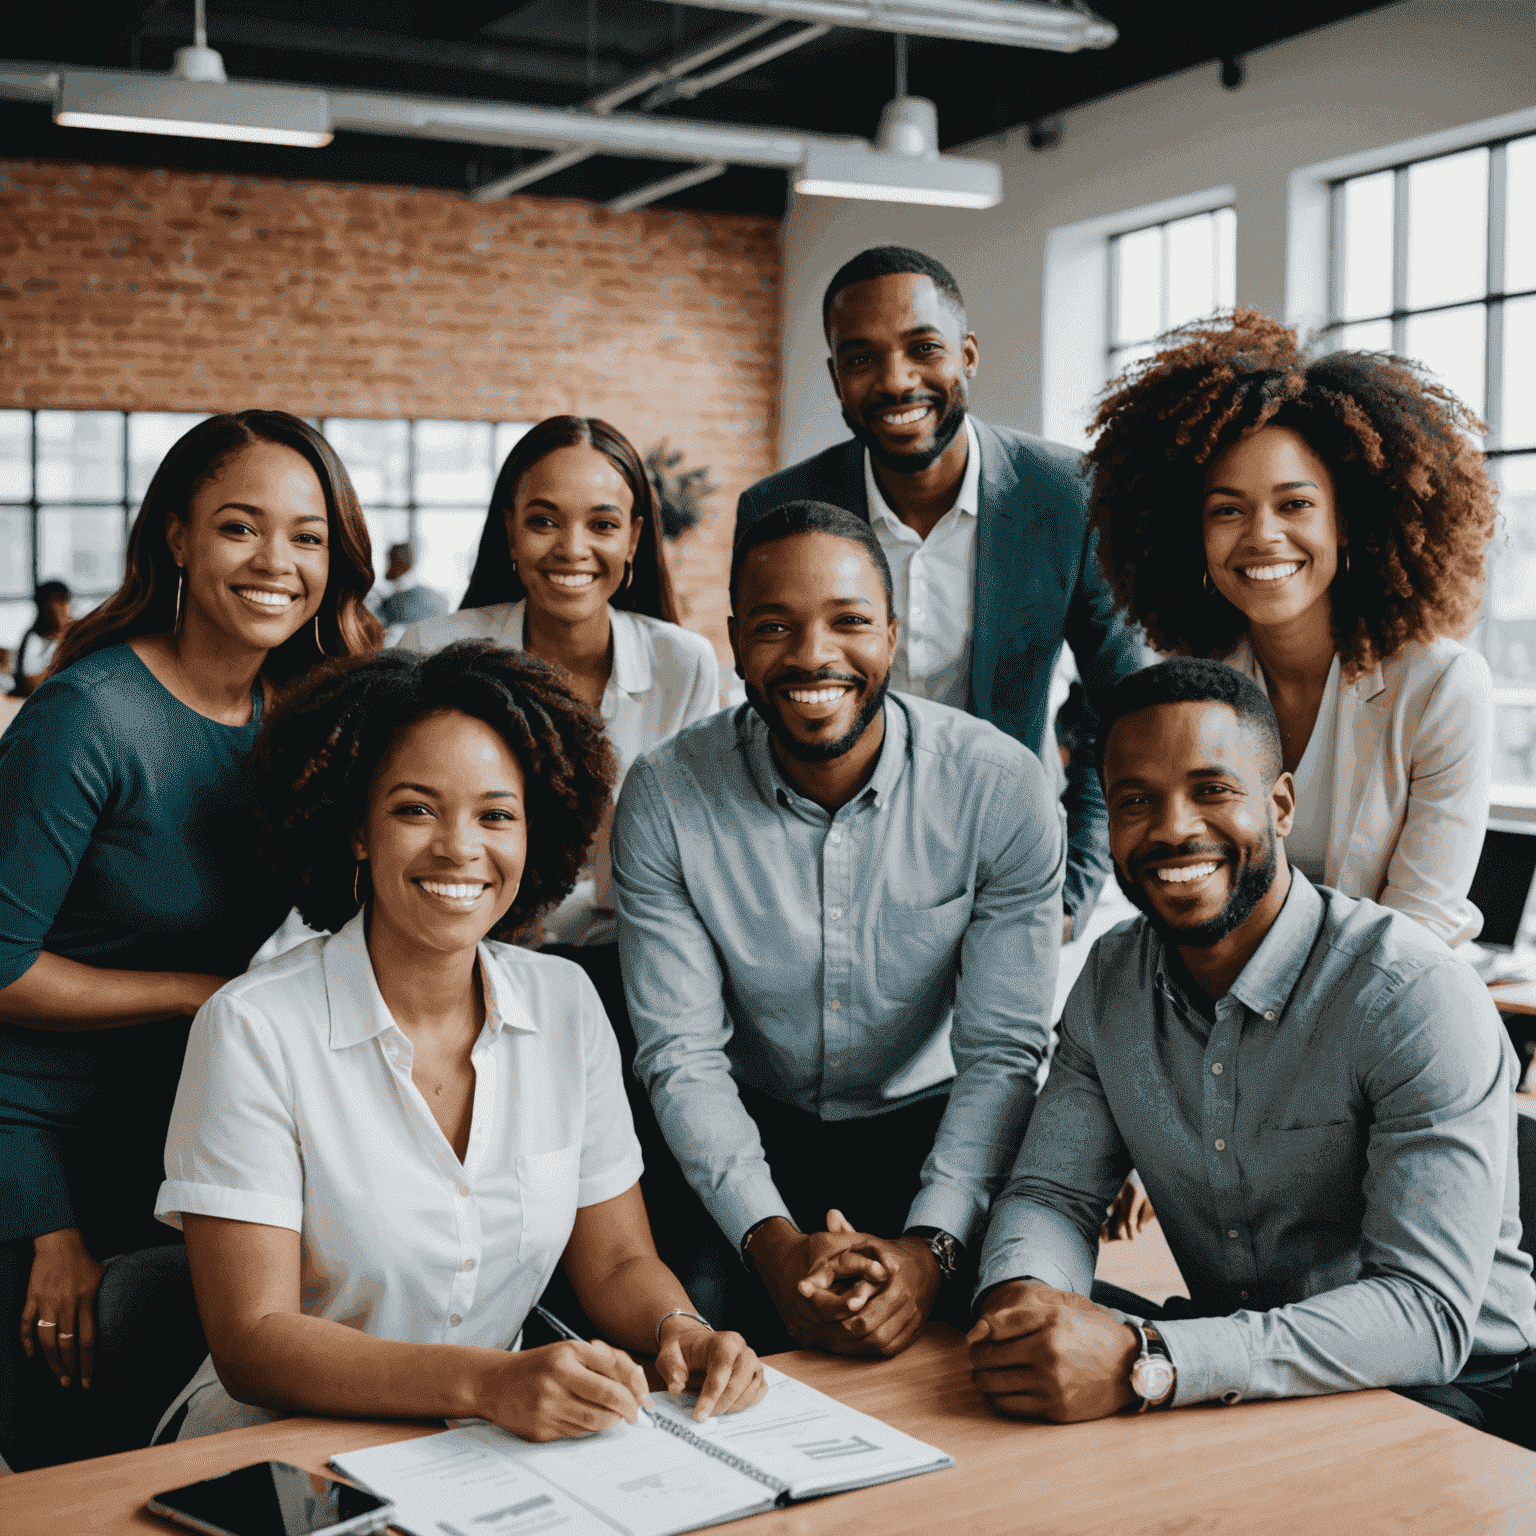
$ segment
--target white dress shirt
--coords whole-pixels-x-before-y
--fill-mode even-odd
[[[661,620],[610,607],[613,664],[600,706],[605,732],[620,762],[614,798],[638,755],[720,708],[718,663],[712,645],[700,635]],[[610,817],[600,828],[582,875],[571,895],[543,920],[544,942],[583,945],[607,943],[617,938],[608,848]],[[401,649],[434,652],[457,640],[485,638],[508,649],[524,649],[524,601],[461,611],[406,627],[397,644]]]
[[[970,712],[970,679],[981,464],[981,449],[969,416],[964,423],[968,446],[966,467],[956,501],[924,539],[899,519],[885,500],[867,448],[864,457],[865,488],[871,524],[890,565],[900,628],[889,687]]]
[[[577,1209],[613,1198],[637,1183],[643,1165],[623,1089],[617,1042],[589,979],[570,961],[488,941],[477,949],[488,1015],[471,1055],[475,1078],[471,1130],[462,1165],[411,1078],[413,1044],[393,1021],[376,984],[360,914],[335,935],[310,942],[230,982],[205,1004],[194,1021],[170,1125],[157,1216],[178,1229],[186,1212],[285,1228],[301,1233],[301,1308],[305,1312],[395,1340],[508,1348],[553,1274],[572,1230]],[[178,1401],[191,1403],[182,1438],[271,1417],[232,1401],[209,1363]]]
[[[1333,656],[1312,734],[1293,773],[1297,802],[1292,828],[1285,841],[1288,862],[1315,883],[1324,883],[1332,812],[1335,747],[1341,672],[1340,658]]]

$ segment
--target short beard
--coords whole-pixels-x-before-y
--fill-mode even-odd
[[[879,445],[870,429],[844,409],[842,413],[845,424],[881,467],[900,474],[914,474],[926,469],[944,453],[963,427],[968,408],[968,389],[963,379],[958,382],[948,410],[936,426],[932,446],[927,449],[904,454],[893,454]]]
[[[889,675],[888,670],[877,686],[870,691],[849,730],[837,739],[826,742],[807,743],[797,739],[789,732],[777,707],[758,689],[750,683],[745,684],[746,699],[764,721],[776,741],[791,756],[801,763],[816,764],[833,761],[852,750],[883,707],[888,689]]]
[[[1266,831],[1263,853],[1258,860],[1249,862],[1240,872],[1221,911],[1207,923],[1189,928],[1174,928],[1157,913],[1140,885],[1126,879],[1117,862],[1114,867],[1117,882],[1130,901],[1144,914],[1165,943],[1177,948],[1205,948],[1221,942],[1247,919],[1274,884],[1278,867],[1277,840],[1272,825]]]

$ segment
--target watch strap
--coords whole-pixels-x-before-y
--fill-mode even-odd
[[[959,1240],[944,1229],[930,1226],[915,1226],[907,1228],[903,1236],[915,1237],[929,1248],[940,1270],[941,1284],[953,1280],[958,1274],[965,1250]]]

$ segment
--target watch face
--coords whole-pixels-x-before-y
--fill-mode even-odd
[[[1167,1395],[1174,1383],[1174,1367],[1170,1361],[1160,1355],[1151,1355],[1137,1359],[1131,1372],[1131,1384],[1137,1395],[1149,1402],[1157,1402]]]

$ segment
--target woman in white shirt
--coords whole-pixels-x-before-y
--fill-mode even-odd
[[[614,1038],[587,977],[573,964],[496,941],[568,891],[608,802],[614,763],[596,715],[573,698],[550,666],[477,641],[425,657],[395,651],[342,663],[303,683],[276,710],[256,756],[272,849],[310,925],[332,931],[229,983],[196,1016],[172,1121],[157,1215],[183,1229],[211,1358],[166,1417],[182,1438],[294,1412],[381,1417],[482,1417],[533,1440],[587,1434],[636,1417],[647,1389],[628,1351],[657,1351],[657,1369],[675,1391],[690,1377],[702,1383],[697,1416],[748,1405],[763,1392],[762,1369],[739,1335],[712,1332],[655,1254],[637,1181],[642,1164],[625,1104]],[[562,1259],[579,1301],[609,1343],[516,1348],[523,1322]]]
[[[1306,359],[1293,331],[1252,311],[1238,310],[1230,321],[1191,324],[1112,386],[1095,422],[1093,517],[1100,535],[1099,556],[1120,601],[1161,651],[1223,658],[1265,687],[1280,724],[1285,768],[1296,780],[1299,816],[1286,844],[1289,862],[1316,881],[1406,912],[1452,947],[1476,937],[1482,917],[1468,899],[1489,810],[1493,715],[1490,671],[1481,656],[1458,642],[1477,621],[1497,494],[1474,438],[1479,426],[1463,406],[1410,362],[1380,354],[1336,352]]]

